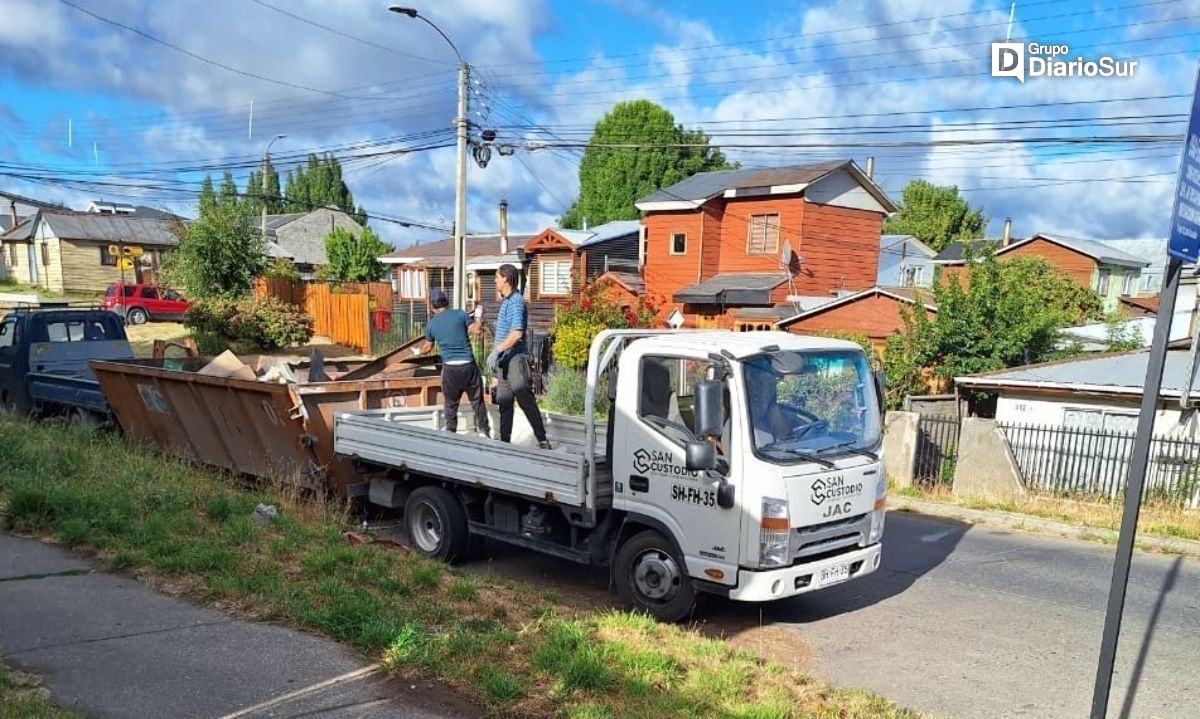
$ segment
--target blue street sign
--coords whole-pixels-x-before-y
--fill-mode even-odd
[[[1198,71],[1196,84],[1177,185],[1170,229],[1168,250],[1171,255],[1185,262],[1196,263],[1200,260],[1200,71]]]

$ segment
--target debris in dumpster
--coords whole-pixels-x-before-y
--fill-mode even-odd
[[[253,520],[258,523],[264,525],[269,524],[277,519],[278,515],[278,509],[273,505],[269,505],[260,503],[256,507],[252,516]]]
[[[259,382],[270,382],[280,384],[299,383],[298,378],[287,361],[279,358],[264,357],[259,358],[256,370]]]
[[[253,381],[257,378],[253,369],[245,364],[231,350],[226,350],[198,371],[197,375]]]
[[[315,382],[330,381],[324,370],[324,355],[319,349],[313,348],[310,353],[310,362],[308,378],[308,382]]]

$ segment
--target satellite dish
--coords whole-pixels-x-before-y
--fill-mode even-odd
[[[685,322],[684,317],[678,308],[674,308],[667,318],[667,323],[670,328],[676,330],[681,328]]]

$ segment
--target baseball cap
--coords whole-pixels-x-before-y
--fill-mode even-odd
[[[440,289],[433,289],[430,295],[431,305],[435,308],[443,308],[449,306],[449,301],[445,292]]]

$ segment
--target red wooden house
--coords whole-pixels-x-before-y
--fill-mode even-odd
[[[795,167],[721,171],[698,174],[639,200],[635,205],[644,212],[641,260],[646,293],[669,312],[676,308],[683,313],[686,326],[754,329],[797,313],[796,296],[825,297],[867,289],[875,284],[883,219],[897,209],[885,193],[850,160]]]

